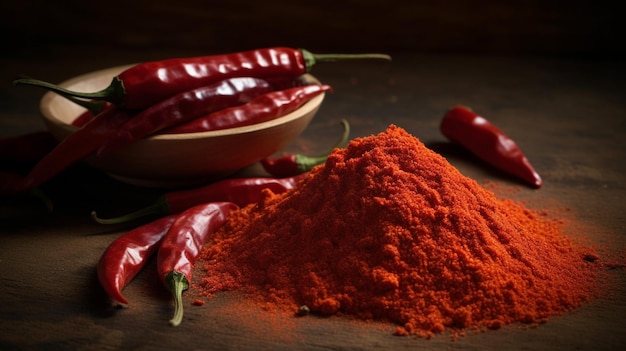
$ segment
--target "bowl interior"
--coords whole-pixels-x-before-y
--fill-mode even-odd
[[[103,156],[90,156],[85,162],[108,173],[115,178],[134,185],[170,188],[200,184],[223,177],[260,160],[284,148],[304,130],[320,107],[325,96],[323,92],[293,112],[270,121],[247,126],[214,131],[179,134],[163,134],[144,139]],[[48,92],[41,98],[40,109],[46,126],[58,140],[62,140],[79,129],[71,124],[86,109],[53,92]],[[119,66],[85,74],[68,80],[58,85],[71,90],[82,91],[95,91],[103,89],[110,84],[112,78],[130,66]],[[312,75],[304,75],[305,82],[320,83]]]

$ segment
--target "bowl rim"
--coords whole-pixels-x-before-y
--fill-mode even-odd
[[[249,133],[287,123],[292,120],[299,118],[317,108],[322,102],[327,92],[323,92],[302,105],[294,111],[283,116],[264,122],[243,126],[212,131],[170,134],[156,134],[145,139],[148,140],[182,140],[204,138],[218,137],[239,134]],[[40,111],[44,118],[50,122],[60,126],[72,133],[80,129],[58,118],[51,108],[52,104],[57,100],[64,101],[61,103],[73,103],[59,94],[52,91],[47,91],[40,100],[39,107]],[[65,88],[69,88],[85,80],[104,75],[110,75],[111,79],[116,75],[135,64],[117,66],[96,70],[73,77],[61,82],[58,85]],[[321,84],[319,80],[308,72],[301,76],[305,81],[317,84]],[[79,108],[86,110],[82,107]]]

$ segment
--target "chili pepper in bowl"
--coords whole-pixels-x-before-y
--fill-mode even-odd
[[[449,110],[445,115],[440,126],[441,133],[452,141],[461,145],[491,165],[526,182],[536,188],[540,188],[543,181],[516,143],[491,122],[465,106],[458,106]]]
[[[157,251],[160,243],[167,232],[176,219],[176,216],[171,215],[140,226],[122,235],[113,241],[107,248],[102,255],[97,265],[97,273],[98,279],[101,285],[110,298],[117,303],[122,304],[128,304],[127,299],[123,296],[121,292],[143,267],[149,257]]]
[[[174,317],[170,321],[170,325],[177,326],[182,322],[183,314],[182,292],[188,289],[191,282],[193,266],[202,248],[209,236],[217,230],[226,220],[231,212],[239,208],[235,204],[227,202],[218,202],[198,205],[186,210],[178,215],[160,244],[157,255],[157,270],[160,278],[173,295],[175,303]]]
[[[160,217],[180,213],[194,206],[209,202],[231,202],[241,207],[258,202],[264,189],[268,189],[277,195],[295,187],[301,180],[305,178],[307,174],[301,174],[296,176],[281,178],[259,177],[225,179],[197,188],[173,191],[165,193],[150,205],[128,214],[113,218],[101,218],[93,211],[92,218],[97,222],[103,224],[117,224],[155,216]]]
[[[271,91],[272,87],[267,81],[257,78],[242,77],[228,79],[206,86],[183,92],[168,98],[142,111],[124,123],[112,137],[98,149],[98,156],[156,133],[163,129],[174,126],[204,115],[230,107],[237,106],[246,103],[260,95]]]
[[[187,91],[233,77],[280,78],[294,78],[308,72],[317,62],[327,62],[344,60],[363,59],[390,60],[389,55],[379,54],[314,54],[306,50],[280,47],[275,47],[225,54],[163,60],[143,63],[132,66],[113,78],[109,86],[99,92],[83,92],[71,91],[44,81],[27,78],[16,79],[13,83],[39,86],[66,96],[104,100],[129,109],[144,109],[162,100],[181,92]]]
[[[266,172],[275,177],[290,177],[310,171],[314,167],[325,162],[330,152],[335,148],[344,146],[348,138],[350,130],[348,122],[343,118],[341,122],[344,128],[341,138],[339,140],[331,150],[321,155],[315,156],[308,156],[300,154],[289,154],[275,158],[266,158],[260,161],[262,166]]]
[[[223,109],[164,130],[163,134],[171,134],[190,133],[219,130],[250,125],[267,121],[283,116],[297,109],[312,98],[332,89],[329,85],[312,84],[278,91],[273,91],[259,96],[244,105]]]

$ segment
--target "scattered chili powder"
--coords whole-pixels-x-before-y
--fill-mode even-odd
[[[591,250],[575,246],[562,232],[559,220],[550,218],[545,211],[534,211],[510,199],[502,199],[462,174],[442,157],[424,146],[419,140],[399,127],[393,125],[378,135],[355,139],[344,149],[336,149],[329,157],[325,165],[317,167],[294,189],[279,195],[267,191],[260,202],[235,211],[201,254],[206,272],[198,286],[205,296],[224,290],[241,290],[252,296],[297,312],[298,306],[306,305],[312,313],[324,315],[350,315],[361,319],[389,321],[398,324],[395,334],[429,336],[447,330],[461,335],[465,329],[497,328],[515,322],[535,324],[577,307],[593,296],[598,265],[588,260]]]

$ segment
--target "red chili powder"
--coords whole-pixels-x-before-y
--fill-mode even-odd
[[[362,319],[388,321],[399,325],[395,334],[429,336],[447,330],[458,332],[470,328],[497,328],[513,322],[541,323],[551,316],[576,308],[592,296],[598,264],[583,259],[590,249],[577,247],[562,233],[560,220],[551,219],[545,211],[535,211],[511,200],[500,199],[474,181],[464,176],[441,156],[425,147],[419,140],[401,128],[391,125],[387,130],[377,135],[355,139],[344,149],[337,149],[329,157],[325,165],[318,167],[294,190],[278,195],[268,191],[260,202],[235,212],[202,253],[206,273],[198,286],[207,297],[218,291],[239,290],[296,312],[298,306],[306,305],[312,313],[327,315],[343,314]]]

